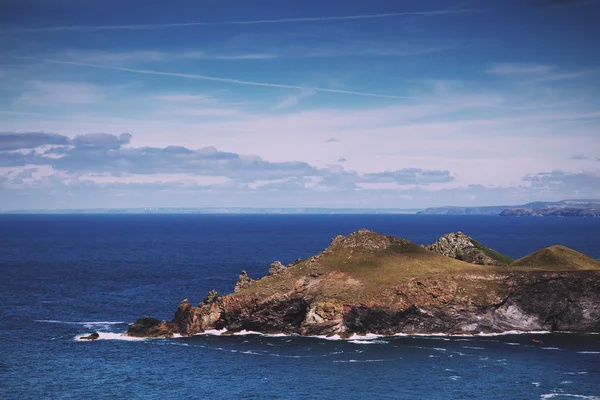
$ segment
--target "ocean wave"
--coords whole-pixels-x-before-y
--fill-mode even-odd
[[[89,321],[85,322],[79,321],[68,321],[48,320],[34,320],[34,322],[45,323],[65,324],[78,325],[87,325],[91,326],[102,325],[115,325],[128,324],[127,322],[119,321]]]
[[[95,340],[116,340],[133,341],[141,341],[148,340],[151,338],[143,338],[128,336],[124,333],[102,332],[98,332],[99,338]],[[74,340],[80,342],[90,342],[94,340],[83,339],[81,338],[90,335],[88,334],[80,334],[75,337]]]
[[[547,350],[558,350],[560,351],[563,350],[557,347],[542,347],[542,349]]]
[[[302,337],[326,340],[331,341],[342,341],[357,344],[381,344],[390,342],[382,339],[391,339],[401,337],[409,337],[426,338],[444,340],[448,341],[457,338],[456,341],[469,341],[464,338],[483,337],[488,337],[510,335],[543,335],[555,333],[573,333],[571,332],[529,331],[510,331],[491,333],[458,334],[440,333],[399,333],[391,335],[384,335],[368,333],[366,334],[354,334],[345,338],[339,335],[317,335],[303,336],[298,334],[274,333],[272,334],[255,331],[243,330],[238,332],[228,333],[226,328],[218,330],[214,329],[191,335],[194,336],[257,336],[271,338],[289,338]],[[92,329],[104,328],[111,329],[111,326],[120,325],[128,325],[129,323],[122,321],[70,321],[48,320],[34,320],[34,322],[79,325]],[[115,335],[111,339],[121,338],[123,340],[157,339],[155,338],[132,338],[122,333],[110,332],[111,335]],[[579,351],[580,354],[600,354],[600,351]],[[462,346],[466,349],[486,350],[482,347],[472,346]],[[549,350],[563,350],[556,347],[542,347],[542,349]],[[522,344],[511,342],[503,342],[507,345],[518,346]],[[422,347],[424,348],[442,351],[447,351],[443,348],[439,348]],[[174,334],[172,338],[182,338],[181,334]],[[100,334],[109,332],[99,332]]]
[[[388,343],[388,342],[380,340],[374,340],[370,339],[372,340],[351,340],[347,341],[350,343],[357,344],[384,344]]]
[[[579,351],[576,353],[581,354],[600,354],[600,351]]]
[[[241,330],[243,331],[235,332],[231,335],[235,336],[239,336],[252,335],[268,337],[280,337],[297,336],[299,335],[294,334],[289,334],[279,333],[271,334],[263,333],[255,331]]]
[[[376,362],[380,362],[391,361],[393,360],[385,359],[372,359],[360,360],[352,359],[350,360],[333,360],[334,363],[361,363]]]

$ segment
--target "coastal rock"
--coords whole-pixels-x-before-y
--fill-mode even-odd
[[[251,286],[254,282],[248,275],[246,271],[244,270],[243,269],[239,276],[234,288],[234,293],[236,293]]]
[[[287,268],[279,261],[274,261],[270,266],[268,274],[270,276],[275,276],[279,274],[285,270]]]
[[[99,339],[99,333],[97,332],[95,332],[87,336],[83,336],[79,339],[82,340],[95,340]]]
[[[537,330],[587,332],[600,332],[600,262],[559,245],[543,249],[508,266],[491,266],[458,260],[473,249],[480,250],[471,238],[462,234],[452,234],[447,242],[455,245],[440,246],[448,256],[427,250],[407,240],[361,230],[346,237],[336,237],[325,251],[287,267],[285,272],[248,282],[247,274],[242,274],[243,287],[228,295],[218,296],[211,292],[198,307],[191,306],[187,300],[181,302],[171,323],[145,316],[129,327],[130,336],[168,337],[174,334],[191,335],[213,329],[226,329],[228,334],[242,330],[305,335],[336,335],[347,337],[354,334],[439,333],[451,334],[458,333],[498,332],[510,330],[533,331]],[[462,253],[457,257],[456,243],[460,245]]]
[[[135,337],[172,337],[175,330],[173,324],[151,317],[142,317],[133,324],[128,327],[127,335]]]
[[[464,261],[469,263],[483,265],[506,265],[512,262],[511,259],[498,253],[493,250],[482,245],[470,237],[460,232],[455,233],[449,233],[441,237],[434,243],[430,245],[423,245],[424,248],[442,255]]]
[[[218,299],[218,295],[217,291],[213,289],[207,295],[199,307],[202,305],[209,305],[217,301]]]
[[[200,308],[191,306],[186,298],[180,304],[175,314],[173,321],[175,332],[185,335],[190,335],[196,333],[203,332],[202,317],[200,312]]]
[[[307,311],[303,321],[300,327],[300,333],[303,335],[322,335],[329,336],[337,334],[340,335],[344,335],[345,331],[344,323],[344,307],[342,303],[333,301],[330,302],[324,301],[312,303]]]

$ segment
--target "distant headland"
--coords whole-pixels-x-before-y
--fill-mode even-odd
[[[417,214],[428,215],[495,215],[512,217],[533,216],[576,217],[600,217],[600,200],[564,200],[555,202],[545,202],[541,201],[513,206],[493,206],[471,207],[457,207],[453,206],[445,207],[434,207],[423,210],[417,212]]]
[[[278,262],[272,264],[267,276],[254,280],[243,270],[232,293],[222,296],[213,290],[196,306],[184,299],[170,322],[144,316],[129,327],[127,335],[138,337],[167,337],[199,334],[207,331],[231,334],[242,331],[293,334],[308,336],[318,335],[346,337],[367,334],[453,334],[496,333],[510,331],[551,331],[600,332],[600,262],[571,249],[558,245],[542,249],[515,261],[487,247],[461,232],[446,234],[431,245],[420,246],[405,239],[380,234],[364,229],[346,236],[337,235],[323,252],[286,266]]]

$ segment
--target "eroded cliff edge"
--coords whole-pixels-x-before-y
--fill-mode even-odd
[[[544,330],[557,331],[600,332],[600,263],[576,251],[559,246],[543,249],[506,266],[479,265],[462,261],[430,251],[407,240],[361,230],[346,237],[340,236],[333,238],[329,247],[319,254],[287,266],[273,263],[268,275],[258,280],[252,280],[243,273],[234,293],[222,297],[213,291],[196,307],[185,300],[180,304],[172,321],[167,322],[149,317],[142,318],[128,328],[128,336],[168,337],[174,334],[191,335],[214,329],[232,332],[247,330],[269,333],[291,333],[303,335],[338,335],[344,337],[357,333],[393,334],[398,333],[461,333]]]

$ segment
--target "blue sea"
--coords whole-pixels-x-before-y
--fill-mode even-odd
[[[460,230],[500,252],[516,258],[552,244],[565,245],[600,259],[600,219],[574,218],[509,218],[480,216],[360,215],[1,215],[0,226],[0,399],[174,399],[600,399],[600,335],[564,334],[536,334],[460,337],[426,336],[381,338],[370,337],[347,341],[287,336],[240,335],[225,337],[207,335],[172,339],[126,340],[120,335],[138,317],[149,315],[171,320],[178,303],[185,298],[196,304],[214,287],[221,295],[231,292],[240,270],[245,269],[253,279],[266,274],[270,263],[277,259],[287,264],[325,249],[333,236],[366,228],[428,244],[447,232]],[[102,340],[84,343],[76,337],[95,331],[101,332]]]

